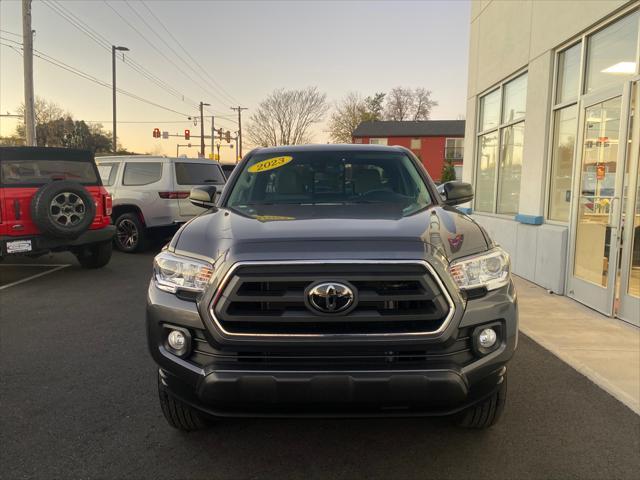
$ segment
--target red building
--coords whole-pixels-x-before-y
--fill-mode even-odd
[[[397,145],[411,149],[422,162],[430,175],[435,181],[439,181],[445,160],[451,160],[456,171],[456,178],[460,179],[463,159],[465,120],[435,120],[433,121],[377,121],[361,123],[352,134],[352,143],[361,144]]]

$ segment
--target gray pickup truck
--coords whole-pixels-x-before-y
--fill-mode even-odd
[[[497,422],[506,401],[507,365],[517,346],[518,314],[508,255],[472,219],[452,206],[472,200],[472,186],[459,182],[446,183],[440,194],[417,158],[405,148],[361,145],[320,145],[255,149],[242,160],[224,187],[206,186],[192,189],[190,202],[208,209],[182,227],[155,260],[148,293],[147,320],[149,350],[159,367],[158,387],[162,409],[169,424],[181,430],[198,430],[220,416],[374,416],[448,415],[465,427],[486,428]]]

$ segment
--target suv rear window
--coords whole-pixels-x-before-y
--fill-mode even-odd
[[[104,186],[112,186],[115,182],[118,169],[118,163],[103,163],[97,165],[98,170]]]
[[[49,182],[53,180],[68,180],[77,182],[88,185],[93,185],[98,183],[98,179],[93,162],[77,161],[55,160],[26,160],[3,160],[0,166],[0,184],[8,186],[11,185],[41,185]]]
[[[160,180],[162,176],[162,164],[159,162],[131,162],[126,164],[123,176],[123,185],[136,186],[152,184]]]
[[[177,162],[175,163],[176,179],[177,184],[182,185],[222,184],[225,183],[225,178],[223,173],[217,164]]]

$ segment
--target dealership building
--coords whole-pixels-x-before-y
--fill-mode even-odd
[[[639,325],[640,319],[640,186],[638,165],[640,152],[640,1],[502,1],[472,1],[464,167],[461,179],[474,185],[475,199],[464,207],[511,256],[514,273],[558,294],[563,294],[605,314]]]

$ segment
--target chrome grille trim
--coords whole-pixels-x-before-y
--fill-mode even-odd
[[[339,339],[362,338],[409,337],[434,337],[443,333],[450,323],[456,312],[455,305],[448,290],[443,283],[440,277],[430,263],[424,260],[334,260],[330,261],[316,260],[289,260],[285,261],[241,261],[233,264],[216,289],[208,309],[210,316],[219,332],[230,337],[255,338],[259,337],[282,338],[335,338]],[[237,269],[243,266],[289,265],[328,265],[352,264],[387,264],[420,265],[425,267],[442,292],[449,308],[448,314],[437,330],[421,332],[365,333],[336,334],[316,333],[296,333],[292,334],[280,333],[244,333],[230,332],[224,329],[214,312],[215,305]]]

